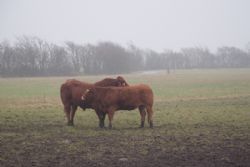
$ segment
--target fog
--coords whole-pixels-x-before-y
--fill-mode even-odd
[[[36,36],[44,40],[58,44],[62,44],[66,41],[71,41],[82,44],[87,43],[96,44],[101,41],[110,41],[125,46],[128,44],[133,44],[143,49],[149,48],[160,52],[166,49],[172,49],[177,51],[186,47],[200,47],[207,48],[214,52],[218,47],[225,46],[232,46],[245,49],[250,40],[250,24],[249,20],[250,12],[250,1],[246,0],[167,0],[106,0],[104,1],[96,0],[7,0],[0,0],[0,41],[6,40],[13,41],[20,36]]]
[[[98,74],[116,74],[155,70],[165,70],[169,72],[178,69],[184,69],[231,68],[250,68],[250,1],[246,0],[177,0],[173,1],[163,0],[79,0],[0,0],[0,76],[36,76]]]

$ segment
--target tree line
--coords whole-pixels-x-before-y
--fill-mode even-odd
[[[37,37],[18,37],[12,45],[7,41],[0,42],[0,76],[6,77],[17,76],[58,76],[62,75],[99,74],[111,74],[130,73],[135,71],[156,70],[164,69],[169,71],[175,69],[209,68],[250,68],[250,48],[244,50],[234,47],[229,47],[225,46],[217,49],[216,53],[211,53],[209,49],[197,47],[188,48],[184,48],[177,52],[170,50],[166,50],[160,53],[149,49],[141,49],[132,44],[125,47],[112,42],[101,42],[95,45],[89,44],[80,45],[70,41],[68,41],[61,45],[50,43]]]

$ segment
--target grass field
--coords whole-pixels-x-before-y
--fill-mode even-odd
[[[153,89],[155,98],[154,109],[154,129],[149,129],[147,123],[145,129],[139,129],[140,116],[138,111],[120,111],[116,112],[113,123],[114,129],[99,129],[97,115],[91,110],[82,111],[78,109],[75,120],[75,127],[67,127],[59,94],[60,84],[71,77],[27,78],[0,78],[0,166],[121,166],[229,166],[250,166],[250,69],[221,69],[219,70],[180,70],[174,71],[170,74],[163,73],[143,75],[139,74],[124,75],[125,79],[131,84],[144,83],[149,84]],[[80,80],[91,82],[97,81],[107,76],[88,76],[84,77],[74,77]]]

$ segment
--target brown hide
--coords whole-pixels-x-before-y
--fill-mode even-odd
[[[148,116],[148,120],[151,128],[153,126],[152,121],[152,116],[153,112],[152,108],[153,104],[153,93],[150,87],[146,85],[142,84],[140,85],[131,86],[125,87],[93,87],[84,93],[82,97],[83,103],[83,104],[87,103],[89,107],[95,110],[96,110],[97,114],[103,114],[108,113],[110,121],[110,127],[112,127],[111,120],[112,122],[112,118],[111,118],[115,111],[120,110],[132,110],[136,108],[139,108],[142,118],[141,126],[144,126],[145,115],[145,111],[146,109]],[[100,121],[102,121],[101,118]]]
[[[73,79],[68,80],[64,83],[61,86],[60,92],[61,98],[61,100],[64,106],[64,110],[67,118],[68,120],[68,125],[73,125],[73,121],[76,109],[79,106],[84,109],[88,107],[88,106],[87,102],[84,106],[81,100],[82,94],[87,90],[85,89],[89,89],[96,85],[99,86],[122,86],[127,85],[127,83],[124,79],[124,78],[119,76],[115,79],[111,78],[107,78],[93,84],[88,83],[80,81]]]
[[[100,81],[95,83],[95,84],[93,85],[102,87],[115,86],[119,86],[117,87],[124,86],[129,86],[123,77],[119,76],[115,79],[111,78],[106,78]]]
[[[81,106],[81,98],[82,94],[85,90],[90,88],[94,86],[93,84],[88,83],[80,81],[73,79],[67,81],[61,85],[61,91],[60,89],[61,98],[63,105],[72,105],[84,107],[83,106],[83,105]]]

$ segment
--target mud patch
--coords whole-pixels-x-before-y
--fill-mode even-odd
[[[0,158],[1,166],[91,166],[127,166],[131,167],[136,166],[248,166],[250,162],[250,144],[249,136],[240,133],[235,132],[233,136],[225,133],[225,131],[213,131],[214,126],[208,134],[201,131],[188,128],[189,133],[179,133],[181,132],[171,133],[175,130],[170,127],[157,127],[153,130],[149,129],[140,130],[138,129],[122,130],[97,130],[98,134],[93,136],[86,135],[82,132],[68,135],[69,131],[65,131],[65,129],[59,129],[59,131],[43,131],[44,135],[37,132],[29,135],[25,130],[23,132],[4,133],[0,139]]]

